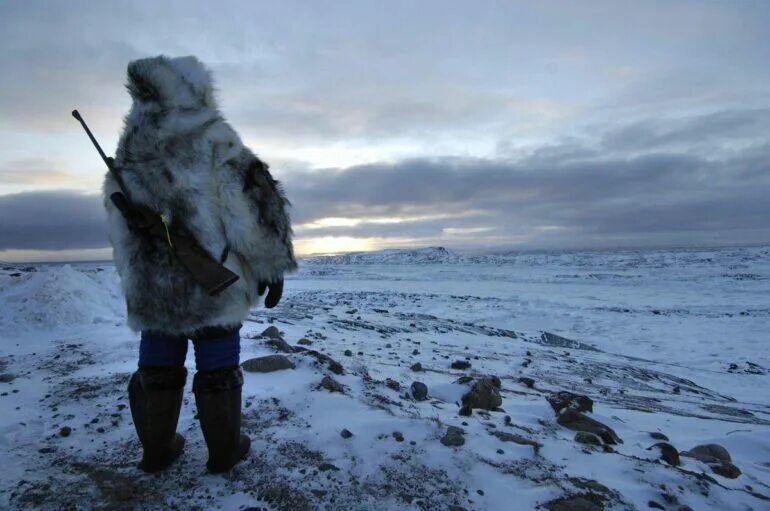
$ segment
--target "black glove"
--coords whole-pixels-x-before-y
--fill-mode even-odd
[[[278,304],[282,296],[284,280],[280,279],[270,283],[262,281],[258,283],[258,292],[259,296],[263,295],[267,288],[268,292],[264,302],[265,308],[273,308]]]

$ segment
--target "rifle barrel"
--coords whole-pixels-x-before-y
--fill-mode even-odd
[[[75,119],[79,121],[82,126],[103,160],[110,170],[112,170],[111,165],[106,155],[95,138],[91,131],[78,111],[79,110],[72,110],[72,115]]]

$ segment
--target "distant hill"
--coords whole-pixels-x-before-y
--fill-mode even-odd
[[[443,264],[455,264],[463,261],[463,257],[443,247],[428,247],[415,249],[390,249],[368,252],[357,252],[338,255],[309,257],[307,261],[319,264]]]

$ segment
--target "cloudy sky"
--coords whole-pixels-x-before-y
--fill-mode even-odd
[[[110,257],[99,190],[105,168],[69,112],[78,107],[108,152],[113,152],[129,99],[123,86],[127,61],[153,55],[196,55],[213,69],[224,114],[251,148],[268,161],[292,200],[298,252],[303,254],[438,244],[460,249],[606,247],[770,243],[770,46],[767,42],[770,2],[762,1],[468,1],[216,1],[2,1],[0,8],[0,260]]]

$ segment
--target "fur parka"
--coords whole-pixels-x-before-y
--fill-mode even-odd
[[[162,56],[129,62],[127,88],[133,100],[116,152],[115,161],[131,200],[166,216],[173,223],[179,221],[193,234],[200,245],[216,259],[229,247],[229,254],[224,264],[241,278],[217,296],[211,297],[193,281],[162,240],[148,239],[129,231],[126,221],[108,197],[120,187],[108,172],[103,188],[114,258],[127,302],[128,325],[134,330],[150,330],[189,335],[204,327],[232,327],[242,322],[259,299],[258,286],[260,282],[273,282],[283,279],[284,273],[296,269],[287,199],[265,164],[244,145],[235,131],[222,117],[215,101],[211,74],[195,57],[171,58]]]

